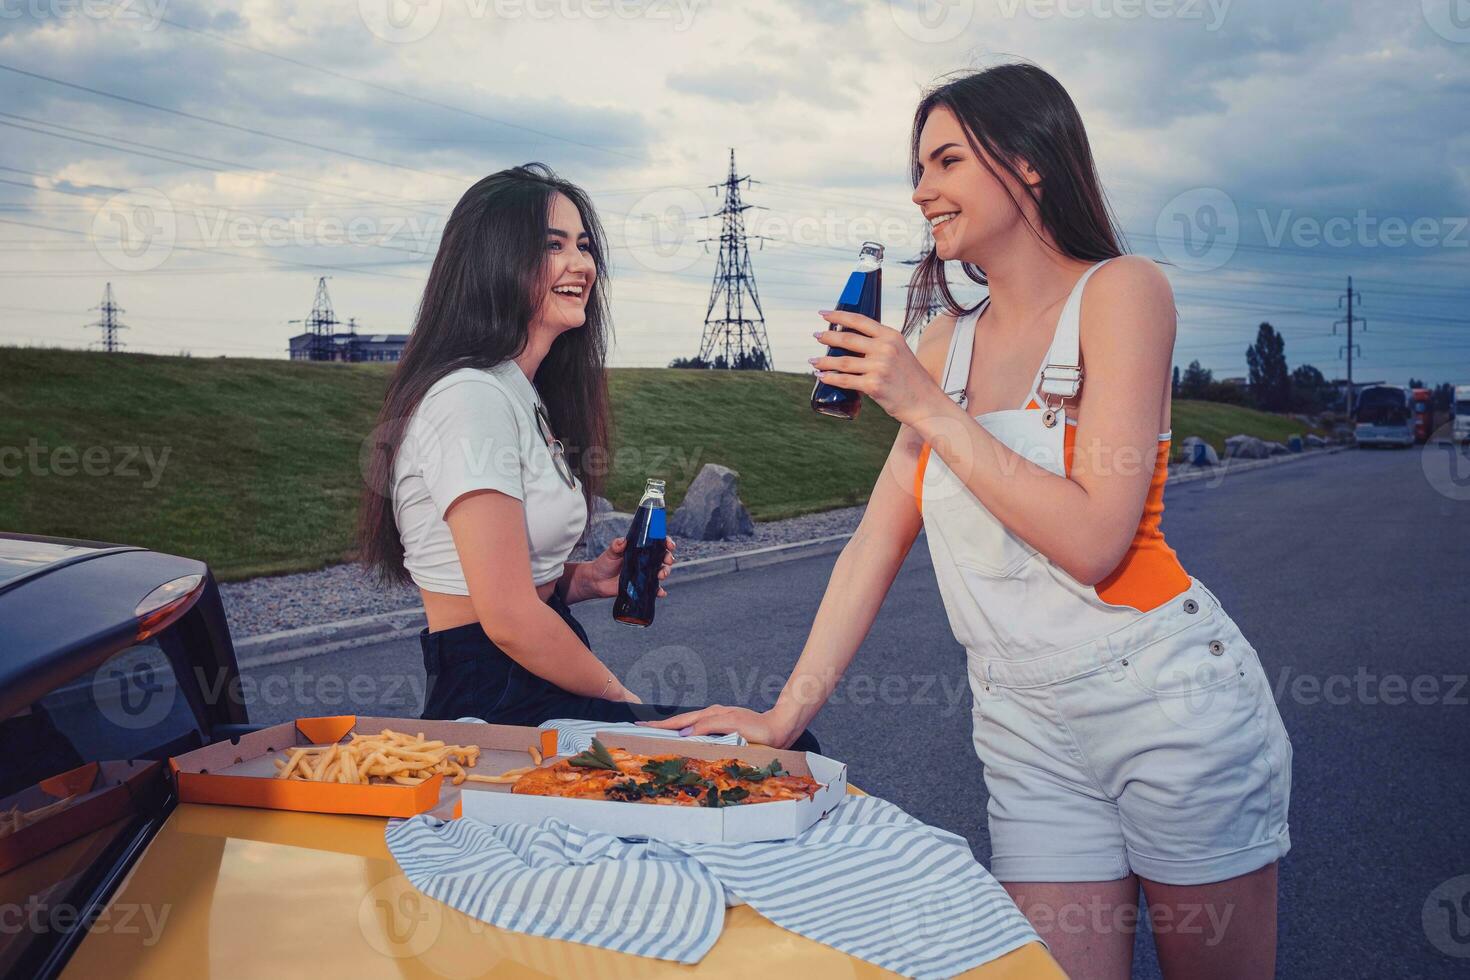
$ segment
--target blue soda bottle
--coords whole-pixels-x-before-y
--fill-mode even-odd
[[[649,479],[644,493],[630,526],[619,581],[618,593],[613,608],[613,619],[631,626],[647,627],[653,622],[655,602],[659,588],[658,574],[662,569],[667,550],[665,502],[664,498],[665,480]]]
[[[836,307],[838,311],[855,312],[881,323],[882,261],[885,247],[875,242],[864,242],[861,248],[856,267],[849,277]],[[861,393],[817,381],[811,397],[811,407],[816,413],[849,420],[856,418],[861,407]],[[859,356],[839,347],[828,348],[828,356]]]

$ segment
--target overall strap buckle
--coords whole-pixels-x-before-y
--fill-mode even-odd
[[[1082,384],[1084,373],[1081,365],[1069,365],[1054,363],[1047,363],[1042,368],[1039,389],[1043,396],[1054,395],[1064,400],[1076,397]]]

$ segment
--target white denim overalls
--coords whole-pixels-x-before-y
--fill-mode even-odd
[[[1193,577],[1187,590],[1148,612],[1108,603],[1008,530],[969,490],[935,448],[923,472],[921,507],[936,577],[954,634],[967,651],[977,753],[984,765],[994,874],[1004,881],[1091,881],[1119,879],[1132,872],[1163,883],[1184,885],[1224,880],[1267,865],[1287,852],[1291,748],[1257,654],[1209,591]],[[1084,286],[1101,262],[1084,273],[1068,298],[1029,400],[1042,407],[995,411],[975,419],[1009,451],[1063,477],[1067,404],[1081,389],[1080,318]],[[942,383],[945,391],[963,407],[977,322],[984,305],[957,322]],[[971,465],[1020,465],[1004,453]]]

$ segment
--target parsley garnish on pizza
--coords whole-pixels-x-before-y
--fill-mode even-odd
[[[821,787],[809,777],[787,774],[777,758],[764,767],[752,767],[734,759],[703,760],[675,755],[643,755],[607,747],[594,737],[588,751],[525,774],[515,784],[512,792],[533,795],[671,805],[717,807],[809,798]]]

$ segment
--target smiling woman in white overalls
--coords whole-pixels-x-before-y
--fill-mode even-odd
[[[820,709],[857,650],[922,526],[954,634],[967,651],[976,750],[984,766],[993,869],[1072,977],[1123,978],[1130,973],[1140,885],[1164,973],[1169,977],[1267,977],[1273,973],[1276,947],[1276,863],[1287,851],[1291,747],[1256,653],[1210,591],[1185,572],[1159,530],[1169,453],[1174,306],[1169,283],[1153,262],[1122,254],[1076,107],[1053,77],[1030,65],[1005,65],[958,78],[927,94],[916,112],[912,142],[913,199],[932,226],[935,245],[915,275],[904,332],[914,330],[932,301],[948,309],[925,327],[915,356],[900,332],[852,313],[822,313],[845,333],[818,332],[817,340],[863,356],[813,358],[823,381],[869,395],[902,425],[858,530],[837,561],[805,647],[775,707],[764,713],[714,706],[660,724],[700,733],[739,730],[752,740],[786,746]],[[990,293],[968,312],[949,293],[944,263],[951,259]]]

